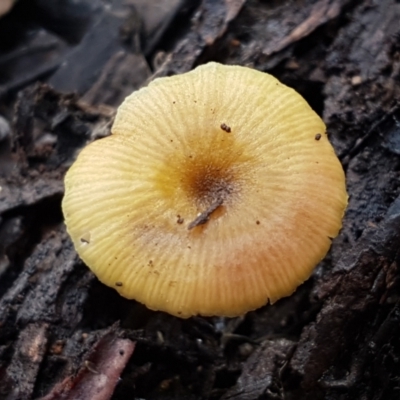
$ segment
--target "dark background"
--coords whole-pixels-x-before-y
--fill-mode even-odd
[[[17,0],[11,11],[0,18],[0,399],[224,399],[253,400],[332,399],[400,399],[400,320],[399,297],[400,194],[400,2],[395,0],[86,0]],[[312,277],[290,297],[239,318],[193,318],[181,320],[119,297],[115,291],[100,284],[78,258],[64,229],[60,205],[63,192],[63,175],[80,149],[92,140],[108,135],[115,111],[125,96],[155,77],[182,73],[210,60],[249,66],[272,74],[301,93],[327,124],[329,137],[345,169],[350,199],[342,230],[326,259],[318,266]]]

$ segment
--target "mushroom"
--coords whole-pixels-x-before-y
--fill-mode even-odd
[[[317,263],[325,256],[341,227],[341,222],[347,203],[344,172],[327,137],[324,123],[299,94],[270,75],[249,68],[208,63],[182,75],[157,79],[128,97],[118,109],[111,136],[95,141],[82,150],[65,177],[65,195],[62,205],[68,231],[79,255],[102,282],[116,289],[122,296],[142,302],[150,309],[163,311],[185,318],[194,315],[236,316],[289,295],[309,277]]]

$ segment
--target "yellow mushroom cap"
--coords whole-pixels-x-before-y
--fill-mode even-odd
[[[164,311],[182,317],[197,315],[236,316],[293,293],[296,287],[309,277],[314,267],[326,254],[334,237],[338,235],[347,200],[343,170],[325,133],[325,125],[300,95],[270,75],[244,67],[209,63],[182,75],[157,79],[144,88],[130,95],[119,108],[110,136],[92,143],[84,148],[66,175],[63,210],[68,231],[80,256],[102,282],[115,288],[122,296],[140,301],[151,309]]]

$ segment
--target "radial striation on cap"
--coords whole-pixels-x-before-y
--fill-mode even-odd
[[[324,123],[299,94],[268,74],[247,68],[209,63],[185,74],[156,80],[127,98],[118,110],[111,136],[96,141],[84,148],[66,175],[63,208],[67,229],[80,256],[102,282],[116,289],[122,296],[142,302],[151,309],[164,311],[182,317],[197,315],[236,316],[290,294],[309,277],[317,263],[325,256],[341,227],[341,222],[347,203],[344,172],[327,137]]]

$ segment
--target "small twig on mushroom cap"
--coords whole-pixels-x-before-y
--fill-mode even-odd
[[[223,204],[223,198],[219,197],[203,212],[198,215],[195,220],[192,221],[188,226],[188,230],[190,230],[197,226],[207,223],[211,215],[217,208]]]

